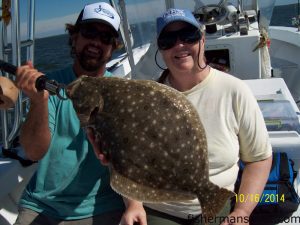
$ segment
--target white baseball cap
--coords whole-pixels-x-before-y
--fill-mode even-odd
[[[118,30],[120,25],[120,17],[114,8],[109,4],[105,2],[98,2],[100,3],[95,3],[86,5],[81,12],[75,24],[79,24],[93,22],[101,22],[106,24],[112,27],[117,34],[118,34]]]

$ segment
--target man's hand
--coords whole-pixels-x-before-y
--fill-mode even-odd
[[[50,145],[51,139],[51,135],[49,127],[49,122],[48,99],[49,95],[48,91],[39,91],[35,88],[35,84],[38,77],[42,76],[43,74],[34,68],[32,62],[28,61],[26,65],[21,66],[17,68],[16,74],[16,78],[15,82],[16,86],[28,96],[30,101],[29,110],[26,116],[26,121],[22,125],[20,133],[20,141],[21,145],[25,151],[27,158],[36,161],[40,160],[46,153]]]
[[[16,78],[15,82],[16,86],[26,94],[29,98],[32,104],[33,103],[38,104],[42,101],[48,100],[49,94],[47,91],[37,91],[36,87],[35,86],[37,78],[43,75],[43,74],[33,67],[32,61],[28,61],[25,65],[18,67],[16,73]]]
[[[120,225],[133,225],[137,224],[142,225],[147,225],[146,214],[145,209],[144,211],[143,205],[142,203],[134,200],[130,200],[125,198],[123,198],[123,200],[126,206],[126,209],[123,215],[121,220]]]
[[[92,128],[87,128],[86,131],[88,139],[90,142],[92,146],[95,153],[96,157],[100,160],[101,164],[107,166],[109,164],[109,160],[106,158],[105,154],[101,151],[100,146],[102,146],[103,143],[101,141],[98,136],[97,136]]]

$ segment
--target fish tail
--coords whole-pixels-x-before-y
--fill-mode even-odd
[[[234,193],[224,188],[220,188],[220,187],[210,182],[208,187],[204,190],[202,189],[197,196],[199,200],[201,206],[202,212],[202,218],[207,218],[205,219],[213,218],[222,210],[229,198],[233,197]]]

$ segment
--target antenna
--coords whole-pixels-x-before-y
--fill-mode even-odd
[[[298,11],[298,16],[297,14],[298,18],[298,31],[300,31],[300,4],[299,0],[298,1],[297,7]]]

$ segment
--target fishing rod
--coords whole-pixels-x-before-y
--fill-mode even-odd
[[[60,91],[65,89],[65,85],[57,82],[57,81],[49,79],[47,76],[43,75],[41,75],[41,76],[37,78],[35,85],[36,89],[39,91],[46,90],[48,91],[50,95],[57,95],[60,99],[64,100],[68,99],[67,98],[61,95],[60,92]],[[17,67],[9,63],[2,60],[0,60],[0,70],[2,70],[13,75],[16,75]]]

